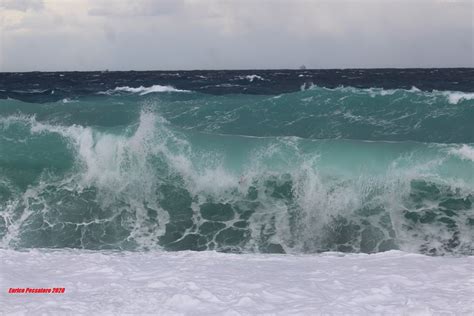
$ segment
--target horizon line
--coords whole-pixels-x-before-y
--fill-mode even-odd
[[[303,71],[326,70],[414,70],[421,69],[425,70],[432,69],[474,69],[474,66],[459,66],[455,67],[379,67],[361,68],[357,67],[333,68],[307,68],[303,69],[295,68],[252,68],[230,69],[196,69],[161,69],[139,70],[130,69],[128,70],[114,70],[106,69],[84,70],[39,70],[17,71],[0,71],[0,73],[21,73],[56,72],[105,72],[103,73],[112,72],[171,72],[175,71],[180,72],[207,71],[275,71],[279,70],[290,71]]]

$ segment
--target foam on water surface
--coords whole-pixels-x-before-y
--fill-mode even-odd
[[[4,131],[23,131],[28,138],[62,144],[61,155],[70,160],[70,167],[52,164],[49,172],[38,170],[26,179],[11,176],[4,179],[3,247],[75,247],[93,249],[127,249],[214,250],[241,252],[317,252],[331,250],[351,252],[373,252],[395,249],[434,254],[472,254],[472,200],[474,176],[471,172],[472,161],[453,153],[465,152],[461,146],[403,143],[363,142],[343,140],[306,140],[293,137],[261,138],[190,133],[176,129],[150,109],[143,109],[136,124],[113,132],[76,125],[68,126],[39,122],[34,117],[14,116],[3,119]],[[23,162],[13,158],[15,154],[24,159],[32,144],[18,143],[14,153],[4,155],[11,166]],[[30,182],[25,189],[19,185],[21,179]],[[32,157],[23,163],[33,163]]]
[[[458,315],[473,314],[474,196],[474,69],[338,69],[332,70],[292,70],[0,73],[0,313],[13,314],[127,313],[180,315],[185,314],[357,314]],[[8,287],[65,288],[66,292],[57,296],[8,294]]]
[[[2,248],[67,248],[131,250],[216,250],[226,252],[310,253],[332,251],[373,253],[393,249],[435,255],[473,255],[474,143],[472,69],[439,69],[435,70],[335,70],[120,72],[0,74],[0,235]]]
[[[7,314],[96,313],[164,314],[171,315],[226,314],[230,315],[261,314],[345,314],[364,315],[373,314],[436,315],[443,314],[468,315],[473,313],[474,257],[451,258],[443,257],[430,257],[394,251],[370,255],[330,253],[300,256],[282,255],[249,255],[221,254],[213,252],[146,252],[142,253],[126,252],[96,252],[72,250],[34,250],[23,252],[0,250],[2,269],[0,280],[2,287],[0,298],[1,310]],[[23,287],[38,288],[65,287],[65,294],[8,294],[3,289]]]

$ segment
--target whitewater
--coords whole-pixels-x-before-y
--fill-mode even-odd
[[[1,312],[8,314],[92,313],[177,314],[408,314],[412,315],[473,314],[474,196],[474,73],[472,69],[330,70],[10,73],[0,73],[0,200]],[[8,293],[10,288],[54,288],[65,288],[64,294],[32,294]]]
[[[0,250],[2,259],[1,300],[2,311],[6,314],[98,314],[117,314],[208,315],[247,315],[251,314],[282,315],[356,314],[361,315],[471,315],[474,311],[474,258],[431,257],[394,251],[369,255],[355,254],[325,253],[318,255],[291,255],[225,254],[213,252],[155,252],[137,253],[95,252],[79,250],[31,250],[27,252]],[[46,287],[59,286],[67,288],[65,294],[8,294],[3,289],[11,287]]]

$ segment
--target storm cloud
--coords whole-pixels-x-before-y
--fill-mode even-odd
[[[116,70],[292,68],[304,64],[309,68],[436,67],[474,67],[473,0],[450,1],[426,0],[336,0],[332,1],[288,0],[233,1],[205,0],[115,0],[3,0],[0,5],[0,71],[67,70],[93,70],[112,69]]]

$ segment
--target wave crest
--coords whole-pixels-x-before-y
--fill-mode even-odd
[[[29,142],[32,138],[50,145],[58,136],[73,165],[63,172],[54,169],[54,163],[47,164],[38,178],[24,189],[14,184],[26,167],[15,160],[7,160],[13,152],[0,153],[1,168],[10,168],[18,163],[18,175],[11,177],[12,171],[0,175],[0,232],[3,247],[73,247],[93,249],[148,249],[153,248],[233,251],[238,252],[314,252],[332,250],[351,252],[375,252],[398,248],[406,251],[439,254],[451,253],[472,254],[473,248],[472,226],[473,178],[466,170],[471,170],[473,161],[456,159],[451,151],[460,147],[407,143],[390,143],[338,141],[311,141],[294,137],[254,138],[189,133],[177,130],[150,109],[141,111],[138,121],[124,129],[106,130],[77,125],[66,126],[39,121],[33,117],[15,116],[0,122],[6,131],[22,132],[27,141],[8,147],[20,157],[34,149]],[[56,165],[65,158],[59,156]]]
[[[137,94],[141,95],[145,95],[151,93],[175,92],[190,92],[189,90],[185,90],[177,89],[171,86],[167,85],[166,86],[160,85],[152,85],[154,86],[146,87],[143,86],[137,87],[121,86],[114,89],[103,92],[100,92],[100,94],[111,94],[119,92],[139,93]]]

